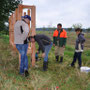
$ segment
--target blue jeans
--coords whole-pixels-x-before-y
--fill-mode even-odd
[[[45,54],[44,61],[47,62],[48,60],[48,55],[51,48],[53,44],[52,42],[50,45],[45,46]]]
[[[24,72],[24,70],[28,70],[28,60],[27,56],[28,44],[16,44],[16,48],[17,48],[21,56],[20,69],[20,74],[23,74]]]

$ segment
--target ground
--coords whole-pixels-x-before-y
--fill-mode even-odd
[[[74,52],[74,46],[76,37],[75,33],[68,33],[68,37],[67,44],[65,52],[64,61],[62,64],[57,63],[55,60],[54,51],[54,47],[52,47],[52,48],[49,55],[49,64],[48,71],[44,72],[45,71],[42,71],[43,58],[42,60],[37,62],[38,68],[32,68],[30,64],[31,64],[30,60],[30,56],[28,53],[29,67],[30,76],[27,78],[20,76],[18,72],[19,72],[18,65],[18,53],[12,51],[11,46],[9,44],[9,37],[8,35],[4,35],[0,34],[0,90],[90,90],[90,73],[86,74],[87,73],[81,73],[79,69],[77,67],[78,67],[78,63],[76,63],[76,67],[77,68],[73,68],[69,67],[69,65],[72,61]],[[85,51],[83,52],[82,59],[82,65],[85,66],[89,66],[90,68],[90,33],[86,33],[85,36],[86,40],[85,47]],[[52,38],[52,32],[46,32],[45,30],[44,34],[46,34]],[[44,33],[39,31],[38,31],[37,33]],[[37,45],[36,43],[36,47],[38,47]]]

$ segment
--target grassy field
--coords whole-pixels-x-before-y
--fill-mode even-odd
[[[9,42],[9,36],[7,35],[1,35],[0,33],[0,90],[90,90],[90,73],[86,74],[87,73],[81,73],[79,69],[77,67],[78,67],[78,63],[76,63],[76,67],[77,68],[73,68],[69,67],[69,65],[72,61],[74,52],[74,48],[75,40],[76,36],[75,33],[69,33],[68,36],[67,44],[65,52],[64,61],[62,64],[57,63],[55,60],[54,51],[54,47],[52,47],[52,48],[49,55],[49,64],[48,71],[44,72],[42,71],[43,59],[42,60],[37,62],[38,68],[34,68],[30,67],[30,57],[28,54],[29,64],[29,68],[30,76],[28,78],[22,77],[18,74],[19,69],[18,68],[18,54],[14,52],[10,49]],[[89,66],[90,68],[90,34],[85,34],[86,41],[85,46],[85,50],[82,56],[82,65],[85,66]],[[36,32],[38,33],[42,33],[46,34],[52,38],[52,32]],[[37,48],[37,45],[36,46]]]

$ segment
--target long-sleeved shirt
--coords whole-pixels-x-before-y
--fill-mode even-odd
[[[50,45],[52,41],[51,40],[48,36],[41,34],[39,34],[35,36],[35,41],[38,43],[39,47],[39,51],[42,50],[40,51],[45,52],[45,46]]]

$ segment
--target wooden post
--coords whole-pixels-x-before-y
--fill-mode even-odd
[[[36,23],[35,19],[36,21],[36,9],[34,5],[33,8],[31,10],[31,24],[32,36],[36,35],[35,29],[36,25],[35,23]],[[36,66],[35,65],[35,42],[31,44],[32,54],[32,67]]]
[[[11,16],[11,44],[13,47],[13,13]]]
[[[22,5],[19,5],[18,10],[18,20],[21,20],[22,13],[23,7],[22,9]]]
[[[23,7],[22,9],[22,5],[19,5],[18,10],[18,20],[21,20],[22,13]],[[21,60],[21,56],[19,52],[18,51],[19,59],[19,68],[20,66]]]
[[[28,9],[28,15],[30,16],[31,13],[31,24],[30,22],[29,26],[31,30],[30,31],[32,36],[36,35],[35,29],[36,23],[35,25],[36,21],[36,7],[35,6],[23,5],[19,5],[18,8],[17,7],[14,13],[14,14],[11,15],[9,19],[9,38],[10,46],[11,44],[13,48],[15,46],[14,43],[14,27],[15,23],[17,20],[21,20],[21,18],[23,11],[24,7],[26,9]],[[32,51],[32,56],[31,54],[32,58],[31,56],[32,60],[32,66],[35,66],[35,43],[32,43],[31,47]],[[20,53],[19,56],[19,66],[20,64],[21,60],[20,62],[21,58]],[[26,15],[26,12],[24,12],[24,15]],[[30,33],[29,34],[30,36]]]
[[[17,22],[18,19],[18,8],[16,8],[15,13],[15,18]]]
[[[30,17],[30,10],[28,8],[28,14]],[[30,34],[30,22],[29,24],[29,36]]]
[[[30,57],[31,55],[30,51],[31,53],[31,43],[29,43],[28,49],[28,53],[30,54]],[[28,24],[29,28],[29,32],[28,36],[30,36],[30,25],[31,23]],[[27,10],[29,11],[27,11],[29,16],[30,16],[30,9]],[[31,21],[30,20],[30,22],[31,22]]]

